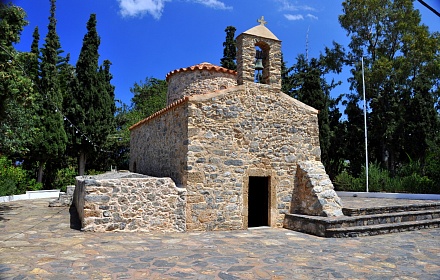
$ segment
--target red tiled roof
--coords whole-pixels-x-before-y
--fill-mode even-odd
[[[170,77],[171,76],[177,73],[190,71],[201,70],[205,70],[219,72],[228,73],[236,75],[237,73],[236,71],[232,70],[219,66],[217,66],[207,62],[204,62],[199,64],[192,66],[171,71],[166,76],[166,80],[168,81]]]

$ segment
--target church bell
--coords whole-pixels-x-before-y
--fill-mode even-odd
[[[265,69],[264,68],[262,63],[262,59],[261,58],[257,58],[254,69],[258,71],[261,70]]]
[[[255,55],[256,60],[254,68],[255,70],[259,71],[264,69],[263,62],[263,54],[261,50],[257,50],[256,53],[256,57]]]

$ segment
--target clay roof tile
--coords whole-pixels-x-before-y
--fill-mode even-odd
[[[227,73],[235,75],[238,73],[236,71],[232,70],[206,62],[202,63],[184,68],[177,69],[170,72],[166,75],[166,80],[169,81],[169,78],[173,75],[182,72],[194,71],[199,70],[205,70],[219,72]]]

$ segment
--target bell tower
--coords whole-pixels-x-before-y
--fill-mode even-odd
[[[236,38],[237,46],[237,81],[238,85],[244,84],[246,82],[256,82],[269,85],[276,90],[281,90],[281,41],[264,25],[267,24],[263,16],[258,21],[260,24],[242,33]],[[258,74],[255,73],[257,69]]]

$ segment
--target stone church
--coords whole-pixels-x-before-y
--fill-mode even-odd
[[[169,72],[166,77],[168,84],[167,107],[131,127],[130,158],[130,171],[150,176],[171,178],[178,188],[184,189],[186,194],[182,204],[187,231],[224,230],[244,229],[259,226],[282,227],[285,213],[302,213],[311,215],[330,216],[342,215],[340,202],[320,160],[319,136],[317,110],[281,92],[281,42],[266,26],[263,17],[259,24],[237,36],[237,72],[205,62]],[[260,59],[258,71],[256,75],[256,58]]]

